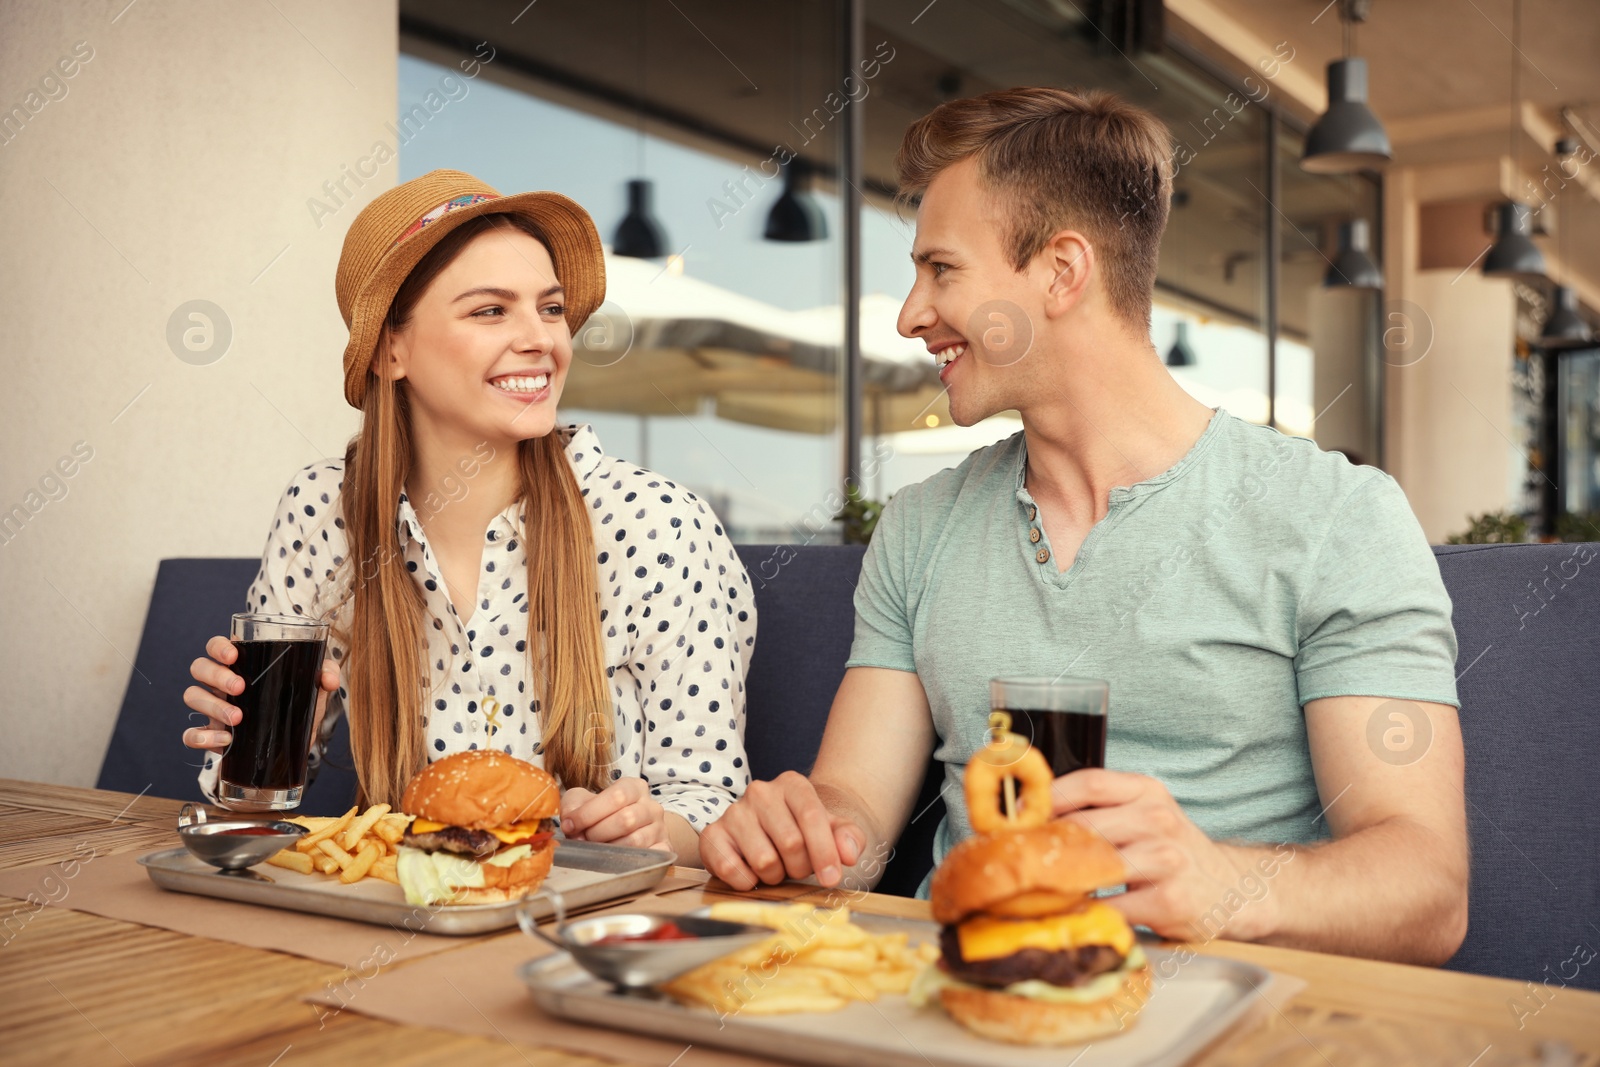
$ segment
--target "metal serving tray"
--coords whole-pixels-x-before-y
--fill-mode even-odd
[[[1134,1067],[1178,1067],[1194,1058],[1238,1020],[1273,983],[1271,972],[1255,965],[1217,957],[1188,955],[1145,945],[1155,987],[1133,1027],[1085,1046],[1036,1047],[989,1041],[952,1022],[937,1005],[915,1010],[903,995],[882,993],[876,1002],[854,1002],[837,1012],[761,1016],[739,1013],[722,1017],[710,1009],[687,1007],[656,991],[622,992],[586,973],[564,951],[528,962],[518,970],[538,1006],[547,1013],[588,1024],[827,1067],[1033,1067]],[[857,914],[851,920],[871,930],[908,931],[912,943],[938,939],[936,924]]]
[[[138,857],[154,883],[165,889],[376,924],[416,923],[425,915],[428,934],[473,935],[517,926],[517,902],[431,907],[408,905],[399,886],[373,877],[348,885],[322,873],[304,874],[263,863],[251,872],[261,872],[272,881],[223,873],[179,847]],[[553,869],[544,884],[562,894],[567,911],[646,890],[659,883],[675,860],[673,854],[657,850],[579,841],[557,842]],[[549,899],[541,896],[532,900],[529,908],[536,919],[553,915]]]

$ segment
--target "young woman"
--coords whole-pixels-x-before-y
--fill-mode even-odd
[[[295,475],[280,501],[247,610],[328,619],[332,634],[320,681],[316,750],[322,749],[340,713],[347,717],[362,803],[398,802],[407,780],[428,761],[465,749],[494,747],[543,766],[562,782],[562,827],[570,838],[672,849],[683,863],[699,863],[698,833],[741,795],[750,778],[743,751],[744,684],[757,624],[748,577],[716,517],[694,494],[662,476],[605,455],[589,425],[557,425],[556,408],[572,358],[572,337],[604,298],[604,260],[594,223],[575,202],[551,192],[505,196],[462,172],[439,170],[385,192],[358,215],[345,240],[336,279],[337,300],[352,335],[344,356],[346,398],[364,417],[343,458],[314,462]],[[243,691],[233,644],[219,635],[193,665],[184,703],[211,722],[185,731],[184,744],[208,751],[199,780],[213,800],[218,765],[241,713],[226,699]]]

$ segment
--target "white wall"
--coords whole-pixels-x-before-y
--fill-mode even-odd
[[[395,0],[331,4],[292,0],[263,4],[44,0],[0,4],[0,107],[25,109],[0,136],[0,514],[21,506],[0,537],[0,776],[92,785],[127,683],[158,561],[167,556],[251,556],[260,553],[277,498],[294,470],[320,456],[340,453],[358,418],[342,399],[340,356],[347,335],[334,300],[333,276],[344,231],[360,207],[397,180],[392,160],[318,228],[306,202],[383,138],[396,110],[397,17]],[[168,345],[168,319],[179,306],[196,298],[216,303],[231,324],[232,342],[222,358],[203,366],[180,360]],[[75,49],[88,58],[62,79],[56,63]],[[170,724],[175,745],[187,710],[178,706]]]
[[[1388,367],[1390,424],[1399,429],[1390,436],[1389,451],[1400,482],[1431,543],[1443,543],[1448,535],[1466,530],[1468,515],[1510,508],[1512,472],[1524,462],[1512,442],[1520,436],[1512,426],[1512,372],[1515,304],[1509,281],[1485,278],[1478,270],[1416,272],[1405,303],[1390,301],[1428,347],[1405,354],[1406,365]]]

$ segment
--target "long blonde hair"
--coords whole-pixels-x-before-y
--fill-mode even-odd
[[[414,458],[408,388],[382,372],[365,389],[362,426],[346,450],[342,493],[351,586],[339,606],[353,599],[351,624],[334,630],[347,647],[347,714],[361,806],[387,802],[397,808],[406,784],[428,761],[421,715],[431,697],[424,593],[406,567],[396,527],[400,495]],[[526,651],[533,691],[525,695],[531,709],[538,705],[545,767],[567,787],[604,788],[612,752],[611,705],[602,652],[594,541],[583,498],[557,431],[516,444],[524,525],[528,596]],[[423,257],[397,292],[379,338],[374,367],[387,367],[392,333],[406,325],[423,291],[475,236],[490,229],[517,229],[545,242],[535,224],[520,215],[490,214],[469,221],[451,232]]]

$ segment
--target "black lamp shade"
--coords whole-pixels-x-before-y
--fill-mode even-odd
[[[1176,337],[1165,358],[1166,365],[1170,367],[1186,367],[1195,365],[1197,361],[1194,353],[1188,342],[1187,335],[1187,323],[1181,321],[1176,324]]]
[[[1487,276],[1531,279],[1543,277],[1547,271],[1543,255],[1531,239],[1531,210],[1527,204],[1507,200],[1497,207],[1498,231],[1496,240],[1483,262],[1483,273]]]
[[[1568,286],[1557,286],[1553,293],[1553,308],[1542,329],[1540,343],[1545,349],[1560,350],[1589,347],[1595,344],[1592,332],[1579,312],[1577,294]]]
[[[1321,174],[1334,174],[1381,168],[1393,158],[1390,142],[1381,123],[1367,105],[1367,69],[1365,60],[1358,56],[1332,61],[1327,68],[1329,106],[1326,112],[1313,127],[1306,138],[1301,165],[1306,172]]]
[[[617,228],[613,244],[613,254],[650,260],[666,255],[667,239],[664,231],[651,212],[651,198],[652,182],[636,178],[627,182],[629,209]]]
[[[1324,277],[1324,286],[1364,289],[1383,289],[1384,279],[1381,270],[1371,257],[1368,221],[1364,219],[1353,219],[1338,225],[1338,250]]]
[[[827,227],[822,211],[809,194],[809,169],[797,159],[784,166],[784,190],[770,211],[765,225],[764,236],[767,240],[789,242],[807,242],[826,239]]]

